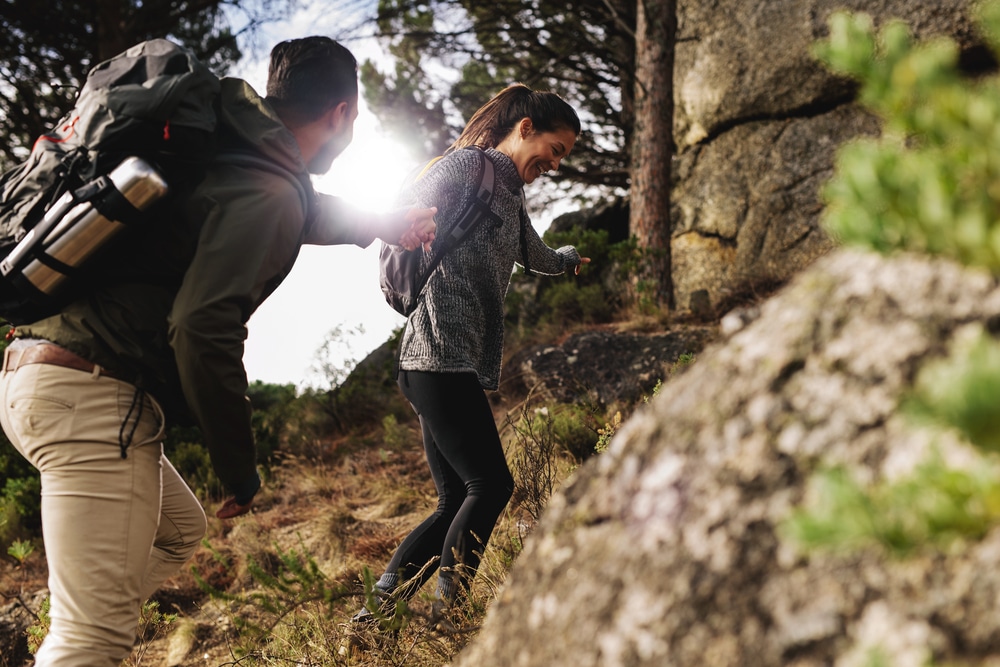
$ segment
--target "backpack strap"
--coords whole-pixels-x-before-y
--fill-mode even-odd
[[[443,241],[441,246],[420,278],[417,284],[417,299],[422,293],[424,287],[435,270],[447,253],[459,245],[480,220],[493,215],[490,208],[495,182],[495,169],[492,161],[483,150],[476,148],[475,152],[480,157],[480,164],[477,188],[473,197],[468,201],[457,221]],[[431,161],[420,174],[422,176],[440,157]]]

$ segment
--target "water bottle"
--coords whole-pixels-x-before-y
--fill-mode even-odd
[[[4,276],[20,269],[21,277],[45,295],[53,295],[73,271],[78,268],[103,245],[127,226],[117,218],[127,218],[132,211],[122,202],[114,203],[120,194],[135,210],[142,211],[167,194],[168,186],[160,174],[147,162],[137,157],[128,157],[117,167],[105,176],[100,177],[71,193],[65,193],[47,213],[41,222],[25,236],[0,264],[0,271]]]

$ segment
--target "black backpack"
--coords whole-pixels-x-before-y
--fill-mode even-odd
[[[482,149],[471,148],[480,158],[478,185],[475,196],[468,201],[458,220],[447,237],[442,239],[435,249],[436,253],[425,269],[421,272],[422,248],[409,251],[383,243],[380,254],[380,286],[388,304],[399,313],[408,317],[416,307],[423,289],[432,274],[445,255],[460,244],[481,219],[492,216],[490,209],[495,180],[495,170],[492,161]],[[423,168],[417,179],[427,172],[440,157],[436,159]]]
[[[142,238],[136,230],[176,221],[179,200],[200,182],[213,160],[246,165],[283,174],[299,188],[308,211],[307,226],[315,213],[315,197],[307,176],[293,174],[254,152],[218,152],[219,79],[187,49],[162,38],[141,43],[91,69],[72,110],[50,132],[37,139],[26,161],[0,176],[0,317],[15,326],[53,315],[88,287],[88,281],[113,259],[113,247],[123,247],[124,238]]]

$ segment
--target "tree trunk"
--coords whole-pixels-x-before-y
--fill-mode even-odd
[[[116,55],[132,45],[131,38],[125,35],[123,29],[123,8],[121,0],[101,0],[96,3],[97,11],[95,17],[96,30],[97,34],[95,60],[91,65],[95,65]]]
[[[639,306],[656,305],[672,309],[674,305],[670,243],[671,235],[670,210],[671,160],[674,152],[673,131],[673,67],[676,26],[676,0],[638,0],[636,30],[635,95],[635,121],[631,152],[630,231],[635,236],[643,258],[636,285]]]

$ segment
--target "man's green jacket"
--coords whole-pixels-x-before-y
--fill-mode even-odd
[[[191,415],[201,428],[217,475],[241,503],[249,502],[259,487],[243,357],[247,321],[258,306],[287,275],[303,243],[369,245],[378,236],[394,242],[403,231],[400,215],[364,213],[331,196],[317,195],[317,216],[306,230],[306,200],[293,180],[271,170],[223,162],[213,164],[193,193],[183,199],[183,211],[167,224],[153,225],[114,254],[114,266],[102,264],[100,281],[57,315],[16,329],[16,337],[44,339],[56,343],[124,377],[132,379],[156,398],[174,420]],[[222,80],[219,153],[236,148],[249,149],[296,175],[308,172],[294,137],[266,102],[240,79]],[[318,307],[314,294],[302,294],[303,310]]]

